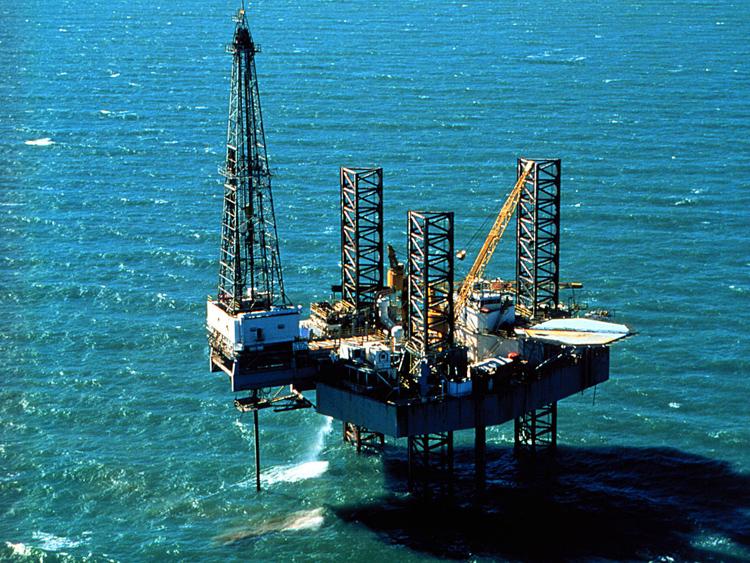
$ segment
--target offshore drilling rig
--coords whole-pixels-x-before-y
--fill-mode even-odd
[[[387,244],[389,265],[386,276],[383,205],[383,169],[342,167],[339,176],[341,200],[341,282],[332,288],[338,299],[310,304],[311,317],[303,320],[285,294],[255,64],[257,49],[248,28],[244,10],[239,11],[229,52],[233,57],[225,162],[220,171],[225,180],[217,295],[207,301],[207,321],[211,370],[228,374],[232,391],[248,393],[234,401],[238,409],[254,413],[256,485],[260,489],[259,410],[268,409],[277,412],[309,407],[342,421],[344,439],[360,449],[380,449],[387,435],[408,440],[409,487],[416,491],[452,485],[454,433],[474,428],[477,483],[484,483],[486,427],[514,421],[515,450],[522,455],[556,447],[557,401],[609,379],[609,345],[631,334],[626,326],[607,321],[606,312],[586,316],[561,302],[560,289],[582,285],[559,281],[561,160],[518,158],[515,182],[466,278],[455,283],[454,260],[467,254],[454,248],[454,213],[442,211],[408,211],[406,261],[400,263],[395,248]],[[516,269],[515,280],[485,279],[484,273],[500,240],[514,216],[516,220]],[[301,392],[316,390],[315,407]]]

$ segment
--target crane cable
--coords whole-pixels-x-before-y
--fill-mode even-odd
[[[524,167],[508,197],[500,210],[492,227],[470,270],[462,284],[457,298],[454,310],[454,318],[458,320],[476,281],[482,276],[515,210],[519,200],[522,187],[533,169],[535,162],[529,160]]]
[[[473,249],[472,245],[482,231],[483,233],[485,228],[489,222],[495,215],[489,214],[485,216],[485,217],[481,225],[477,227],[469,240],[465,246],[466,251],[472,251]]]

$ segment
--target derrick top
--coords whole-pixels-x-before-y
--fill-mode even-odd
[[[233,18],[236,24],[233,40],[229,49],[232,53],[239,51],[249,51],[253,53],[259,52],[259,49],[254,42],[250,33],[247,21],[245,8],[243,6],[236,14]]]

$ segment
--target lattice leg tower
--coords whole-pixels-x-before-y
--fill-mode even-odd
[[[514,452],[518,455],[523,455],[554,451],[557,444],[557,403],[553,402],[538,409],[530,411],[515,419],[514,428]]]
[[[341,207],[342,298],[358,311],[375,306],[376,295],[383,287],[384,244],[383,239],[383,168],[342,168],[340,169]]]
[[[408,456],[409,490],[415,492],[427,495],[434,491],[440,493],[452,491],[454,457],[453,442],[453,432],[416,435],[408,437]]]
[[[431,386],[439,383],[448,368],[444,360],[439,360],[440,354],[449,351],[453,345],[454,337],[453,291],[454,287],[454,263],[453,212],[428,212],[408,211],[408,350],[411,357],[412,373],[419,381],[420,394],[424,396],[431,393]],[[452,492],[453,470],[453,432],[414,435],[408,438],[409,490],[428,495],[436,489],[440,492]]]
[[[446,350],[454,343],[454,313],[453,309],[454,269],[454,251],[453,212],[426,212],[408,211],[408,329],[409,347],[419,357]]]
[[[363,451],[368,451],[372,452],[382,450],[385,442],[383,433],[376,432],[350,422],[344,422],[343,427],[343,436],[344,442],[352,444],[356,447],[357,454]]]
[[[550,317],[559,307],[559,254],[560,232],[560,191],[561,169],[559,158],[547,160],[536,160],[522,188],[517,209],[516,310],[516,314],[528,320]],[[517,164],[517,173],[519,178],[529,160],[520,158]]]

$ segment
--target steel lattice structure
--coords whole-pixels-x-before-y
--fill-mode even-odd
[[[561,168],[559,159],[534,160],[533,168],[523,184],[517,209],[516,310],[516,314],[527,319],[534,319],[547,316],[558,309],[559,301],[559,254],[560,232],[560,177]],[[521,177],[529,160],[521,158],[517,163],[517,177]]]
[[[410,348],[419,356],[445,351],[452,346],[454,339],[454,224],[452,212],[426,212],[408,211],[408,335]]]
[[[408,437],[408,481],[410,490],[429,495],[432,489],[436,489],[436,492],[444,492],[440,489],[452,490],[453,484],[454,444],[453,431],[430,434],[417,435]]]
[[[340,171],[341,205],[342,298],[357,310],[368,308],[375,305],[376,295],[383,287],[384,246],[383,239],[383,175],[382,168],[349,168],[341,167]]]
[[[254,56],[259,50],[251,37],[244,11],[240,10],[235,19],[236,25],[233,40],[226,50],[232,55],[231,88],[226,149],[226,161],[220,172],[225,177],[218,293],[218,300],[229,312],[252,311],[290,303],[285,296],[271,186],[271,174],[269,169]]]
[[[547,451],[555,448],[557,443],[557,403],[553,402],[538,409],[529,411],[514,420],[514,448],[517,454],[534,454],[538,451]]]

